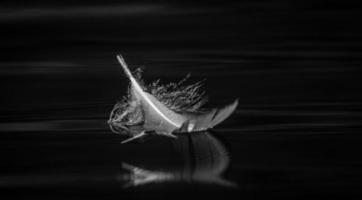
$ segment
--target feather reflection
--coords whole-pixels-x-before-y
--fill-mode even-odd
[[[182,166],[172,169],[166,170],[162,169],[158,170],[149,170],[145,168],[131,165],[132,164],[123,163],[123,169],[128,171],[128,176],[124,176],[126,183],[123,187],[140,186],[148,184],[161,183],[183,182],[190,183],[194,183],[215,184],[228,187],[233,187],[237,185],[223,178],[222,175],[229,165],[230,159],[227,151],[224,145],[217,139],[207,132],[200,132],[186,135],[180,135],[174,142],[174,147],[182,156],[184,161]]]

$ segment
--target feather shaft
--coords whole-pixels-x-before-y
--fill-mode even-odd
[[[173,121],[166,116],[165,115],[150,99],[149,97],[136,80],[130,71],[126,63],[121,55],[117,55],[117,58],[122,67],[126,74],[129,78],[131,82],[132,86],[139,95],[146,101],[149,106],[151,106],[154,111],[158,114],[165,120],[174,126],[178,128],[182,125]]]

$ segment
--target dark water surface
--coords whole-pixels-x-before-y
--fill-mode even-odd
[[[347,2],[304,1],[299,3],[284,1],[251,1],[216,3],[196,3],[180,1],[143,1],[135,2],[104,1],[100,2],[11,1],[0,3],[1,46],[0,65],[1,106],[0,111],[0,196],[7,198],[81,199],[166,198],[223,198],[264,199],[268,198],[308,199],[360,197],[362,182],[362,134],[362,97],[361,93],[362,35],[359,17],[361,9],[358,5]],[[205,79],[205,90],[209,98],[208,107],[221,106],[239,98],[239,106],[232,116],[211,132],[180,137],[176,140],[160,137],[151,137],[144,141],[121,145],[122,137],[111,132],[106,123],[113,104],[126,93],[128,83],[114,57],[121,52],[130,66],[145,66],[144,79],[149,82],[159,78],[165,82],[179,80],[191,72],[191,81]]]

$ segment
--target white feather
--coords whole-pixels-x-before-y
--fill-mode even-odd
[[[140,85],[134,77],[130,71],[122,56],[117,54],[117,58],[122,67],[129,78],[131,82],[132,86],[137,94],[144,100],[147,105],[151,107],[153,111],[154,111],[164,120],[171,124],[176,128],[180,128],[183,122],[185,121],[181,115],[179,115],[168,109],[164,106],[162,106],[164,111],[163,112],[160,108],[162,104],[159,102],[155,102],[158,101],[158,100],[150,94],[144,91]],[[172,118],[176,118],[176,120],[170,119],[170,117],[166,116],[165,112],[169,115],[175,116]]]

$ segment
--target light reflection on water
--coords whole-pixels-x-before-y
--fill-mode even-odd
[[[20,123],[6,123],[0,124],[3,140],[3,147],[5,152],[11,152],[15,148],[28,149],[28,151],[21,151],[9,165],[14,165],[15,171],[10,173],[0,173],[0,188],[34,187],[39,188],[56,187],[60,185],[71,187],[79,185],[89,186],[90,183],[98,184],[103,182],[107,183],[118,182],[125,188],[137,187],[154,184],[161,184],[166,185],[170,183],[202,184],[215,185],[226,187],[236,187],[237,184],[224,178],[223,174],[229,168],[230,156],[224,144],[209,132],[197,132],[190,134],[178,134],[176,139],[159,136],[148,136],[146,141],[138,141],[121,145],[122,137],[113,133],[106,134],[103,130],[99,133],[102,128],[107,128],[106,124],[99,120],[65,120],[63,121],[47,121]],[[28,165],[29,170],[22,170]],[[150,156],[147,152],[154,152]],[[138,160],[143,160],[140,165]],[[105,146],[105,140],[109,147]],[[105,156],[107,161],[103,160]],[[85,164],[90,162],[94,164]]]
[[[129,172],[129,176],[123,176],[123,181],[127,181],[124,187],[147,185],[145,184],[176,182],[182,182],[191,183],[195,182],[200,183],[215,184],[225,186],[236,186],[235,184],[222,178],[222,174],[228,167],[230,161],[228,153],[224,145],[217,139],[208,132],[202,132],[191,134],[179,135],[177,139],[174,139],[174,146],[176,150],[183,158],[183,165],[172,169],[167,169],[167,166],[163,166],[162,168],[154,170],[148,170],[147,166],[141,167],[131,165],[127,163],[123,163],[123,169]]]

